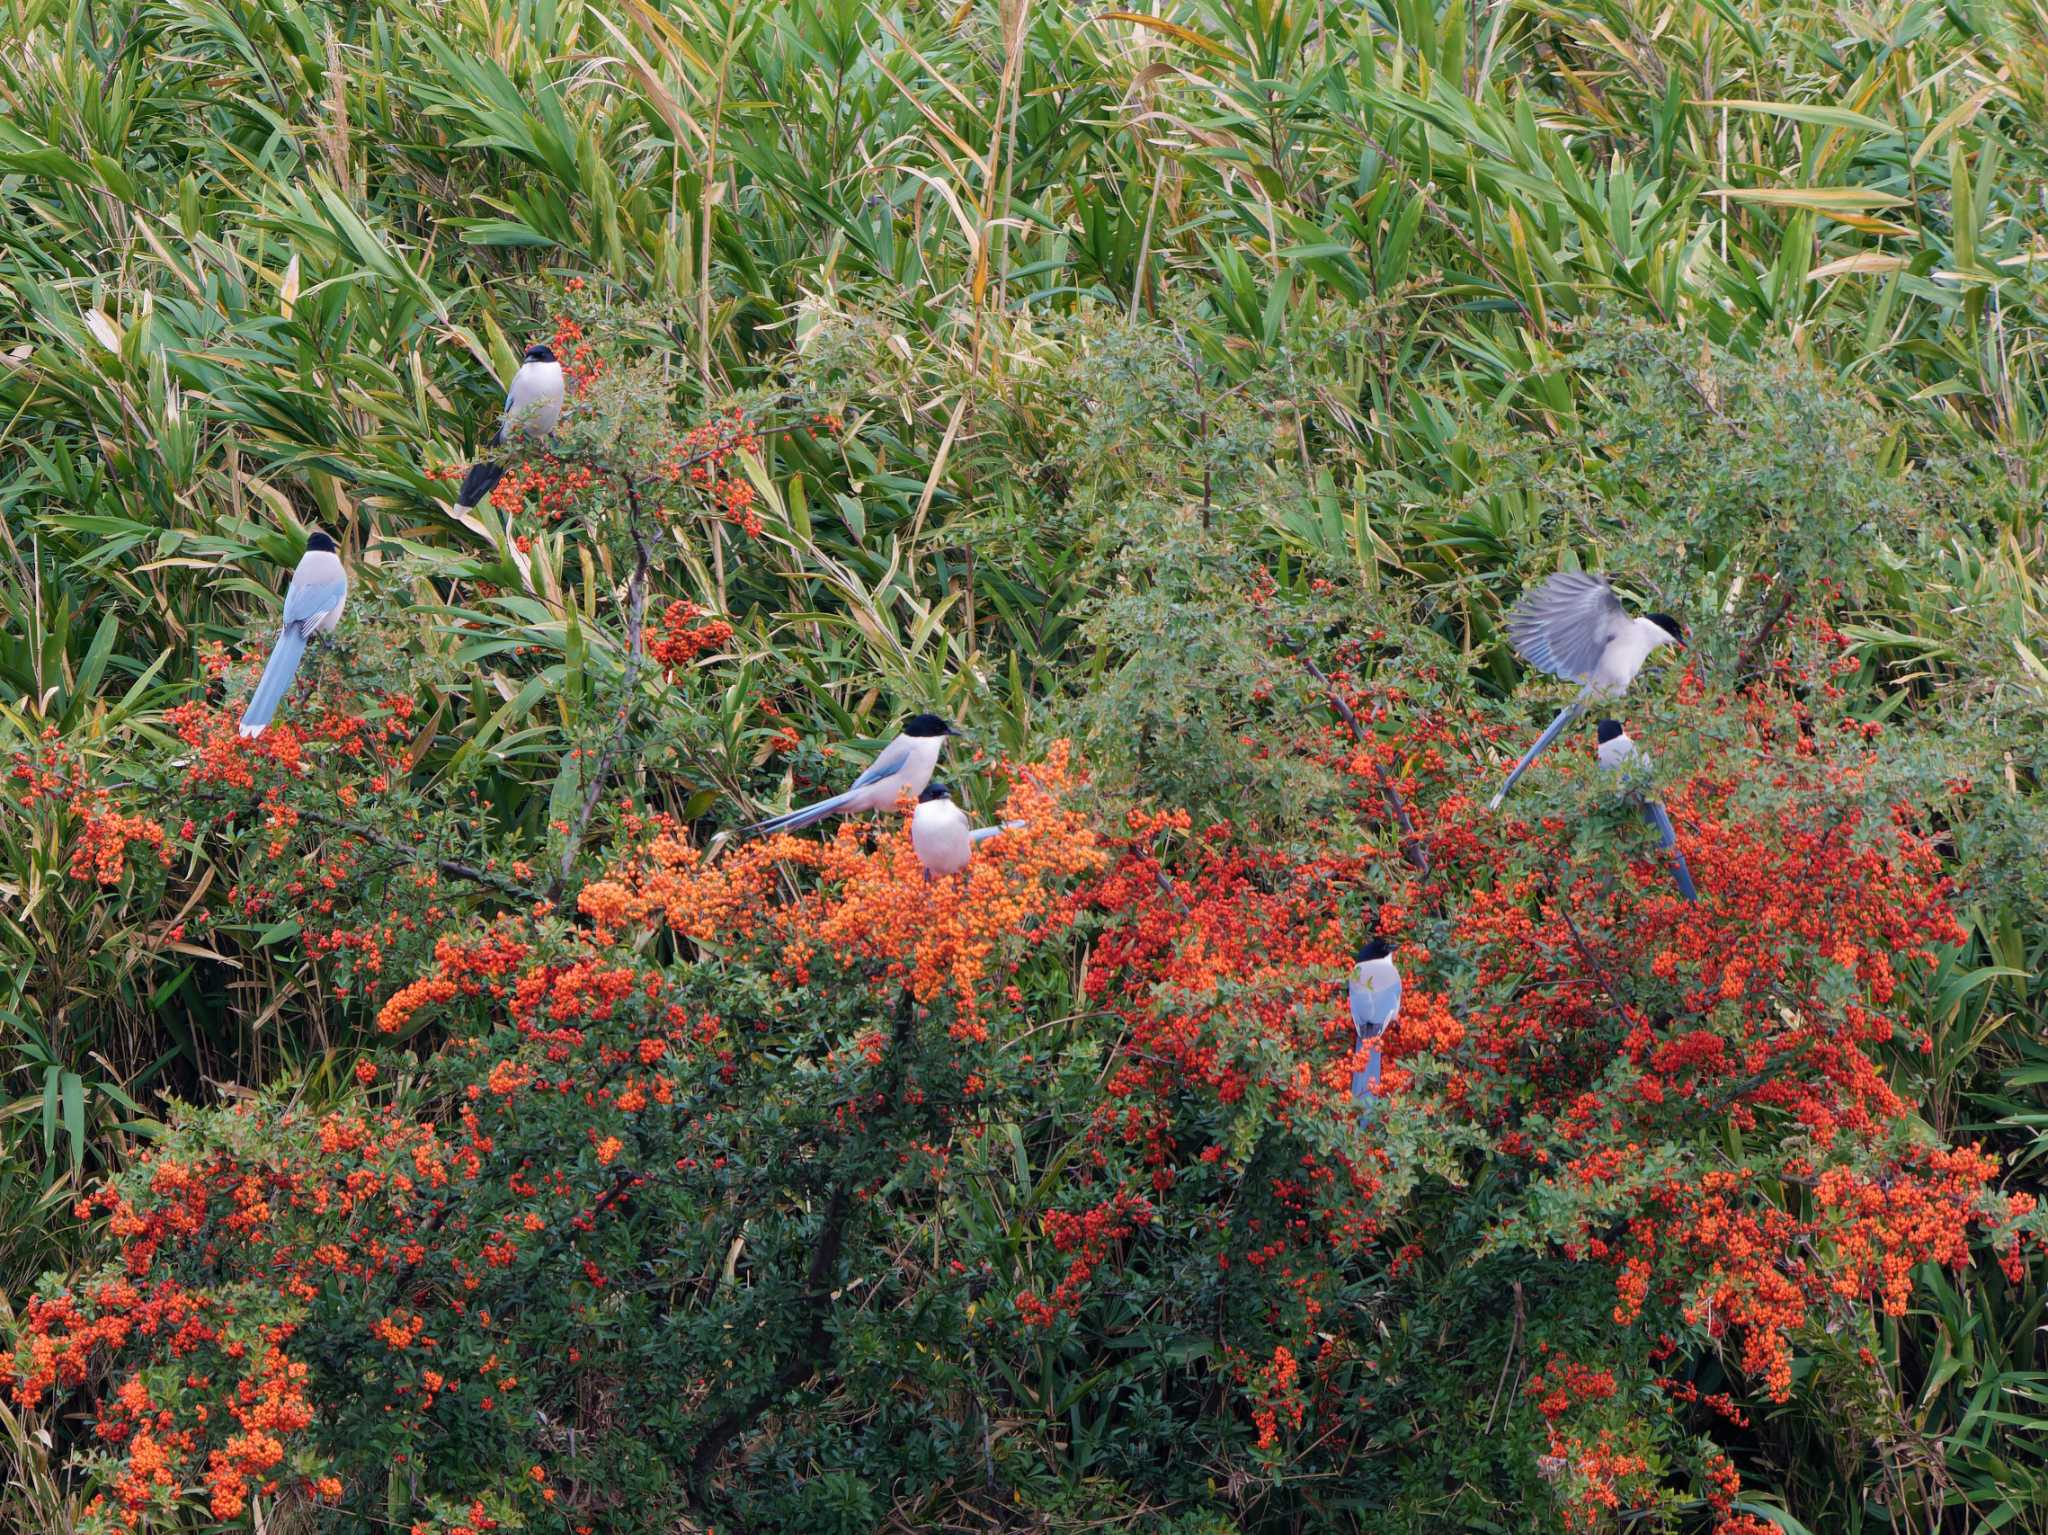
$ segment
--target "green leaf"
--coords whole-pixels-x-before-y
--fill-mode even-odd
[[[1719,98],[1694,100],[1693,105],[1773,115],[1796,121],[1885,135],[1896,134],[1902,131],[1893,124],[1842,108],[1816,104]]]
[[[550,822],[572,822],[580,807],[582,792],[579,756],[572,752],[563,754],[562,765],[555,778],[548,805],[548,818]]]
[[[70,1141],[71,1159],[74,1171],[82,1170],[86,1147],[86,1137],[83,1101],[83,1080],[76,1072],[63,1072],[62,1084],[64,1125]]]
[[[104,616],[80,666],[60,723],[67,725],[74,724],[94,695],[112,652],[120,627],[117,615],[110,611]]]
[[[42,1136],[45,1159],[54,1159],[57,1140],[60,1088],[61,1079],[65,1074],[59,1066],[52,1064],[45,1068],[42,1101]]]
[[[522,223],[510,220],[476,220],[461,226],[461,239],[471,245],[494,247],[554,247],[560,242]]]

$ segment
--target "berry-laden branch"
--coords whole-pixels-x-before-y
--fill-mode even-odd
[[[1783,581],[1777,594],[1753,633],[1744,643],[1736,659],[1735,674],[1737,685],[1754,675],[1769,639],[1787,615],[1796,598],[1797,588],[1793,582]]]
[[[628,503],[628,524],[635,551],[635,566],[628,585],[628,650],[620,704],[610,732],[599,752],[576,816],[567,834],[550,895],[558,899],[567,885],[595,808],[605,791],[613,765],[629,728],[635,688],[646,657],[645,619],[652,558],[638,481],[629,469],[617,472]],[[721,462],[732,452],[732,445],[724,442],[672,460],[670,471],[679,476],[703,464]],[[792,430],[802,422],[795,418],[764,426],[745,423],[747,433],[773,434]]]
[[[1619,987],[1591,950],[1572,912],[1569,893],[1560,883],[1554,868],[1546,866],[1543,871],[1543,879],[1554,908],[1565,924],[1574,950],[1589,970],[1596,987],[1614,1006],[1616,1019],[1626,1028],[1635,1005],[1634,998]]]
[[[1457,1405],[1446,1421],[1499,1437],[1505,1464],[1548,1477],[1579,1535],[1643,1507],[1687,1517],[1698,1501],[1652,1466],[1693,1453],[1686,1364],[1719,1350],[1774,1403],[1790,1394],[1796,1348],[1824,1324],[1904,1314],[1920,1264],[1964,1270],[1986,1249],[2018,1283],[2039,1239],[2031,1197],[2000,1194],[1989,1155],[1896,1137],[1907,1112],[1875,1053],[1913,1028],[1902,985],[1962,937],[1940,855],[1923,831],[1852,798],[1865,758],[1816,766],[1788,746],[1760,808],[1732,775],[1666,783],[1726,896],[1694,907],[1632,880],[1570,879],[1521,827],[1478,811],[1437,716],[1371,722],[1428,813],[1432,877],[1465,883],[1439,938],[1400,903],[1375,913],[1409,973],[1400,1022],[1385,1045],[1384,1114],[1363,1127],[1349,1083],[1354,1031],[1331,996],[1304,1007],[1302,977],[1343,973],[1347,893],[1384,866],[1383,847],[1291,855],[1217,825],[1169,882],[1154,838],[1193,830],[1187,810],[1136,814],[1112,859],[1080,808],[1065,752],[1015,777],[1003,815],[1025,823],[979,856],[972,897],[929,886],[906,836],[765,839],[709,861],[672,815],[635,815],[565,922],[501,923],[478,939],[443,912],[433,962],[379,1012],[385,1034],[442,1007],[447,1037],[382,1104],[353,1097],[315,1116],[264,1103],[198,1110],[77,1210],[107,1230],[106,1265],[38,1291],[0,1345],[0,1387],[29,1409],[84,1391],[92,1458],[85,1475],[140,1526],[168,1485],[205,1486],[223,1523],[260,1497],[318,1499],[321,1519],[374,1523],[397,1463],[433,1535],[511,1525],[558,1533],[594,1516],[671,1527],[815,1528],[815,1505],[789,1501],[769,1471],[895,1409],[947,1457],[930,1473],[874,1458],[874,1485],[1005,1484],[987,1437],[954,1404],[1003,1398],[996,1358],[1127,1327],[1130,1312],[1188,1313],[1188,1276],[1205,1276],[1221,1347],[1186,1429],[1214,1442],[1218,1481],[1285,1460],[1332,1481],[1375,1435],[1402,1430],[1423,1391],[1382,1393],[1360,1378],[1395,1365]],[[1012,1221],[929,1221],[948,1175],[1019,1102],[1089,1156],[1033,1198],[1038,1231],[1019,1256]],[[1416,1315],[1442,1338],[1437,1264],[1462,1263],[1496,1314],[1484,1337],[1496,1388],[1477,1403],[1469,1345],[1388,1341],[1374,1314]],[[1047,940],[1077,930],[1088,948],[1071,981],[1104,1040],[1102,1069],[1050,1076],[1015,1047],[1075,1018]],[[1456,1229],[1466,1193],[1399,1174],[1437,1156],[1487,1167],[1485,1247]],[[719,1281],[747,1220],[761,1220],[751,1285]],[[1342,781],[1352,811],[1377,817],[1381,798],[1362,767]],[[1332,726],[1306,748],[1334,768],[1360,749]],[[39,803],[72,780],[38,759],[22,765]],[[1598,1366],[1555,1353],[1564,1304],[1579,1335]],[[948,1361],[945,1393],[904,1350],[927,1342]],[[1744,1133],[1730,1157],[1689,1154],[1728,1124]],[[1541,1253],[1545,1294],[1518,1292],[1526,1252]],[[1693,1474],[1725,1502],[1741,1484],[1726,1468]],[[719,965],[692,965],[685,945],[717,941]],[[902,1275],[848,1299],[850,1274]],[[738,1378],[727,1323],[753,1342]],[[560,1469],[543,1461],[572,1432],[578,1447]],[[1763,716],[1757,746],[1793,738]]]

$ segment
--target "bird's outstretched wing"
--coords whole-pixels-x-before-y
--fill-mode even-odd
[[[344,600],[348,589],[347,577],[341,574],[320,578],[295,573],[286,596],[281,623],[287,627],[294,624],[310,625],[330,612]]]
[[[1552,574],[1541,586],[1523,595],[1508,619],[1508,631],[1519,653],[1531,665],[1554,676],[1583,683],[1591,677],[1606,648],[1628,619],[1606,576],[1566,571]]]
[[[1398,1014],[1401,1000],[1402,986],[1398,976],[1377,985],[1368,985],[1365,979],[1354,973],[1349,986],[1350,1011],[1355,1028],[1360,1038],[1375,1038],[1382,1034]]]
[[[859,775],[847,792],[850,793],[869,786],[900,772],[909,761],[910,751],[908,746],[900,744],[887,750]]]

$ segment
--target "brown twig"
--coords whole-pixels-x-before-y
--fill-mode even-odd
[[[1184,916],[1191,916],[1191,909],[1175,884],[1162,867],[1155,867],[1155,880],[1159,888],[1174,901]]]
[[[1625,995],[1623,989],[1616,986],[1589,947],[1571,911],[1569,893],[1556,881],[1555,874],[1545,869],[1546,884],[1560,915],[1564,918],[1576,952],[1592,973],[1596,983],[1618,1010],[1616,1017],[1626,1027],[1628,1011],[1635,1006],[1632,995]]]
[[[635,546],[635,567],[628,586],[628,652],[620,705],[612,730],[599,752],[583,801],[565,842],[554,887],[557,896],[567,882],[596,804],[604,793],[612,761],[622,743],[631,718],[634,691],[645,654],[644,624],[651,555],[641,517],[641,507],[636,483],[629,471],[620,475],[628,499],[630,532]]]
[[[340,831],[398,855],[411,863],[428,865],[449,876],[490,888],[528,903],[543,899],[542,892],[492,871],[461,860],[436,857],[369,828],[315,811],[298,810],[298,818]]]
[[[1514,1363],[1516,1352],[1522,1337],[1525,1318],[1525,1304],[1522,1281],[1513,1282],[1514,1310],[1513,1328],[1504,1359],[1502,1369],[1489,1408],[1489,1412],[1484,1431],[1490,1433],[1493,1428],[1494,1420],[1503,1392],[1507,1386],[1510,1369]]]
[[[1768,640],[1787,614],[1796,597],[1796,586],[1787,580],[1781,584],[1778,594],[1751,637],[1745,642],[1737,657],[1735,670],[1738,683],[1749,678]]]
[[[806,1272],[803,1294],[809,1322],[796,1352],[779,1367],[767,1386],[709,1424],[691,1454],[689,1476],[693,1501],[703,1507],[707,1483],[730,1444],[783,1396],[830,1366],[834,1345],[830,1323],[835,1295],[830,1284],[841,1254],[852,1200],[853,1184],[842,1179],[831,1190]],[[884,1095],[893,1102],[899,1096],[916,1012],[915,1000],[907,989],[902,992],[892,1030]]]
[[[557,899],[566,886],[597,801],[602,797],[613,759],[623,741],[630,720],[633,692],[645,655],[644,624],[652,557],[643,520],[637,482],[627,470],[618,474],[628,499],[630,532],[635,546],[635,568],[629,583],[629,616],[628,655],[620,708],[611,733],[599,753],[597,763],[565,845],[550,895]],[[673,468],[681,472],[716,457],[725,449],[714,447],[675,461]],[[755,430],[765,436],[794,430],[803,418],[793,417],[774,423],[755,423]]]
[[[1370,763],[1376,784],[1388,811],[1400,828],[1402,857],[1419,873],[1428,874],[1430,866],[1426,849],[1398,789],[1375,757]],[[1324,690],[1330,704],[1347,726],[1355,743],[1364,747],[1365,737],[1355,711],[1317,664],[1309,657],[1297,651],[1294,656]]]
[[[752,1424],[774,1402],[809,1379],[829,1357],[832,1341],[828,1320],[832,1303],[826,1286],[836,1266],[843,1240],[850,1198],[846,1185],[840,1185],[831,1192],[806,1276],[805,1297],[813,1316],[802,1347],[777,1370],[767,1387],[713,1421],[693,1452],[690,1469],[700,1505],[704,1486],[731,1441]]]
[[[1183,333],[1176,325],[1174,333],[1184,365],[1193,379],[1197,392],[1203,396],[1198,419],[1197,441],[1204,449],[1201,519],[1203,529],[1208,532],[1212,528],[1213,508],[1213,465],[1206,455],[1208,428],[1212,405],[1228,400],[1242,391],[1252,382],[1251,378],[1242,380],[1211,400],[1206,395],[1207,384]]]

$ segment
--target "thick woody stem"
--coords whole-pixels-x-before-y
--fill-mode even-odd
[[[1796,597],[1796,590],[1792,583],[1785,581],[1752,636],[1746,641],[1738,655],[1735,670],[1738,681],[1745,680],[1750,676],[1761,657],[1768,641],[1787,614]]]
[[[485,887],[529,903],[542,899],[541,892],[492,871],[461,860],[436,857],[369,828],[315,811],[299,810],[300,818],[338,831],[393,853],[413,864],[431,867],[446,875]]]
[[[1426,849],[1398,789],[1381,764],[1374,758],[1371,767],[1375,782],[1388,811],[1400,829],[1402,857],[1419,873],[1428,874],[1430,865]],[[1357,744],[1365,746],[1364,734],[1354,710],[1317,664],[1306,655],[1295,651],[1295,657],[1324,690],[1331,706],[1343,721]]]
[[[708,1481],[733,1440],[748,1430],[781,1397],[831,1367],[834,1343],[830,1325],[834,1296],[830,1285],[843,1248],[852,1202],[853,1184],[842,1179],[830,1191],[814,1243],[802,1293],[808,1322],[795,1353],[780,1366],[767,1386],[713,1421],[700,1438],[691,1456],[690,1477],[695,1501],[703,1505]],[[916,1014],[915,1000],[906,987],[900,999],[892,1031],[884,1095],[893,1103],[901,1092],[904,1067]]]

